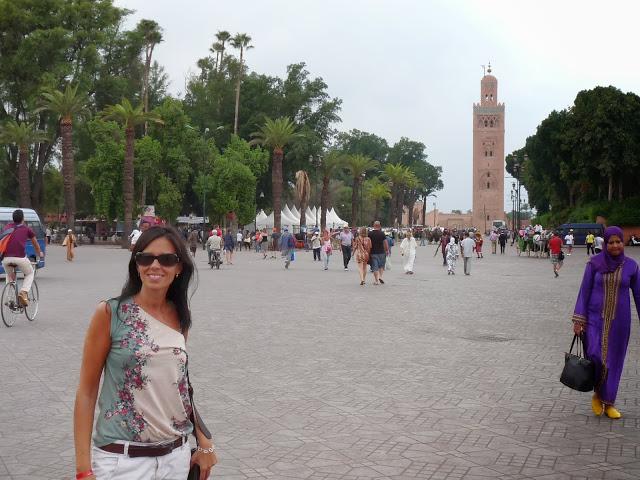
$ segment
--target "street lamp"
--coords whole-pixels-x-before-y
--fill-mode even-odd
[[[206,247],[206,240],[207,240],[205,232],[206,232],[206,151],[203,155],[203,202],[202,215],[203,215],[202,222],[202,229],[203,251]],[[204,131],[205,140],[206,142],[206,136],[210,129],[207,126]]]
[[[520,217],[520,185],[521,187],[520,179],[521,169],[522,167],[518,159],[514,163],[513,169],[514,171],[514,175],[517,181],[516,198],[516,227],[519,232],[521,226]],[[528,158],[525,153],[525,160]]]

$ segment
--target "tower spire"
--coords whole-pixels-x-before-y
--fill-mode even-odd
[[[492,70],[491,68],[491,64],[489,61],[487,71],[488,74],[491,74]]]

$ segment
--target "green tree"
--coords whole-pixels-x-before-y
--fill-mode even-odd
[[[354,129],[352,131],[339,133],[336,138],[336,148],[347,154],[358,154],[366,156],[382,164],[386,163],[389,151],[389,147],[386,140],[374,134]]]
[[[255,196],[256,180],[249,167],[239,162],[220,156],[215,162],[212,176],[214,188],[212,206],[214,214],[220,218],[231,211],[236,214],[240,224],[247,224],[253,221],[255,214]]]
[[[284,154],[284,147],[298,136],[295,125],[288,117],[281,117],[274,120],[267,118],[264,124],[260,130],[252,134],[253,142],[257,144],[269,146],[273,149],[272,166],[272,185],[274,217],[274,227],[280,230],[281,226],[282,180],[283,182],[282,169]]]
[[[414,186],[418,183],[417,179],[411,170],[407,166],[397,163],[393,164],[386,164],[384,168],[384,173],[388,180],[392,194],[391,207],[389,211],[389,215],[388,224],[393,225],[397,223],[399,226],[402,222],[402,216],[404,192],[404,187],[409,186]]]
[[[379,177],[375,177],[366,181],[364,187],[367,198],[373,202],[375,206],[373,216],[374,220],[379,220],[380,208],[384,201],[391,198],[391,192],[388,185],[380,181]]]
[[[62,138],[62,172],[64,189],[65,211],[67,218],[67,226],[74,230],[76,209],[75,181],[75,173],[73,139],[73,121],[78,118],[86,118],[90,116],[89,100],[86,94],[78,91],[78,85],[72,86],[68,84],[64,91],[56,90],[44,91],[41,95],[41,106],[38,111],[45,110],[53,113],[57,117]]]
[[[144,69],[142,90],[143,108],[144,113],[149,112],[149,99],[150,77],[153,51],[156,45],[163,41],[162,30],[156,21],[145,19],[141,19],[136,28],[136,32],[142,36],[144,44]],[[147,135],[148,124],[145,121],[144,134]]]
[[[8,120],[0,129],[0,143],[5,144],[14,145],[18,151],[18,198],[20,207],[31,208],[31,190],[29,176],[29,146],[35,142],[43,141],[47,138],[45,133],[36,129],[34,123],[19,123],[14,120]]]
[[[226,42],[230,41],[232,37],[228,31],[223,30],[219,31],[215,35],[219,45],[219,48],[213,50],[219,51],[219,61],[220,62],[216,61],[217,68],[220,69],[223,67],[224,56],[225,46]]]
[[[333,150],[328,152],[326,156],[322,160],[320,167],[320,171],[322,176],[322,185],[320,205],[321,212],[320,223],[322,232],[326,227],[326,212],[330,203],[330,192],[329,188],[331,179],[336,171],[341,168],[344,162],[344,155],[337,150]]]
[[[123,170],[123,184],[122,188],[124,205],[124,231],[122,244],[123,248],[127,248],[128,237],[132,230],[133,203],[134,189],[134,165],[135,127],[143,124],[148,121],[152,121],[156,123],[163,123],[158,115],[151,112],[147,113],[143,112],[143,106],[133,107],[129,100],[123,99],[121,103],[107,107],[101,114],[102,119],[115,121],[123,126],[125,134],[125,152]]]
[[[374,169],[378,166],[377,162],[363,155],[357,154],[352,155],[348,155],[345,157],[344,166],[349,173],[352,179],[351,215],[351,223],[356,226],[358,222],[358,194],[367,172],[368,172]]]
[[[231,44],[234,48],[238,49],[240,53],[239,60],[239,66],[237,75],[236,86],[235,106],[234,127],[233,133],[237,136],[238,132],[239,109],[240,101],[240,91],[243,73],[244,52],[255,47],[250,45],[251,37],[243,33],[234,36],[231,40]]]
[[[171,179],[167,178],[164,174],[160,174],[158,178],[159,189],[159,193],[156,200],[156,206],[160,215],[171,223],[174,223],[180,212],[182,202],[183,194]]]

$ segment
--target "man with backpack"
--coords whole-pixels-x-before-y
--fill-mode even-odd
[[[44,258],[44,254],[40,248],[33,230],[24,223],[24,212],[20,209],[16,209],[12,215],[13,223],[8,224],[0,235],[0,256],[6,275],[5,280],[8,283],[15,269],[12,265],[16,265],[24,274],[24,278],[19,295],[19,300],[23,306],[28,306],[28,296],[35,274],[30,261],[26,256],[26,241],[30,240],[39,258]]]
[[[282,235],[280,238],[280,249],[281,253],[284,258],[285,262],[285,269],[288,269],[295,251],[295,240],[293,236],[289,231],[287,227],[284,227]]]

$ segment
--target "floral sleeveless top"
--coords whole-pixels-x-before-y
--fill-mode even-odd
[[[118,441],[127,441],[147,443],[171,441],[178,437],[189,435],[194,427],[189,419],[192,411],[189,397],[186,367],[187,359],[185,340],[182,334],[151,316],[130,299],[123,301],[118,309],[118,299],[112,299],[107,302],[111,308],[111,348],[105,363],[103,381],[98,403],[99,412],[93,441],[97,447]]]

